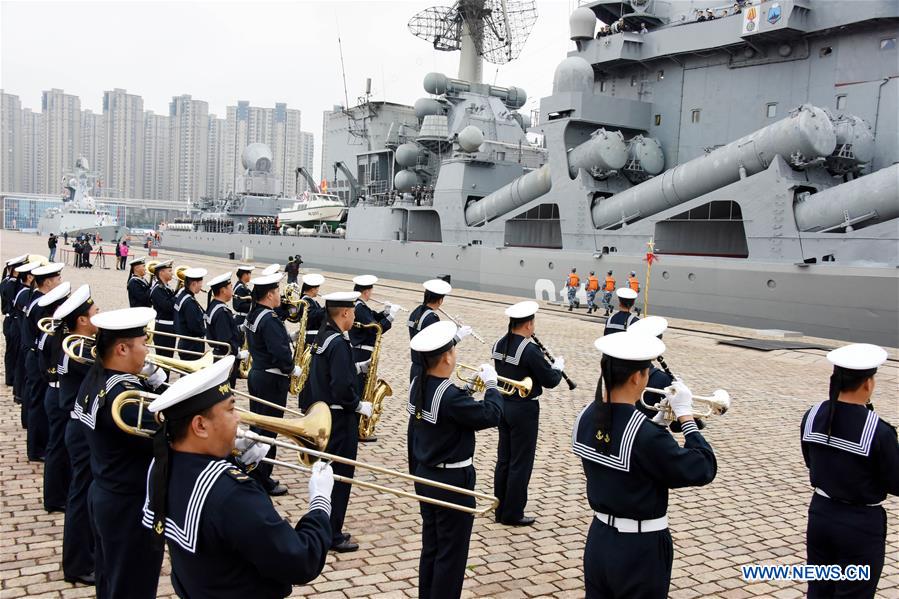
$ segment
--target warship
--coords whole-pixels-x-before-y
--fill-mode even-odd
[[[440,51],[460,51],[459,75],[426,74],[423,97],[413,106],[420,125],[380,151],[360,153],[357,173],[382,191],[349,203],[345,231],[304,236],[250,235],[242,225],[229,234],[207,231],[201,216],[162,235],[166,248],[273,261],[301,253],[306,264],[339,272],[371,272],[405,281],[450,274],[454,286],[556,300],[570,269],[603,277],[608,270],[622,283],[630,271],[637,271],[653,314],[899,346],[899,173],[897,137],[899,2],[884,0],[845,2],[790,0],[733,3],[600,0],[581,4],[570,16],[568,35],[573,45],[554,70],[552,95],[541,99],[537,123],[520,112],[527,100],[524,89],[483,83],[482,62],[505,63],[517,57],[537,16],[534,2],[506,0],[461,0],[450,6],[425,9],[409,21],[410,31]],[[274,196],[255,204],[259,216],[277,214],[283,199]],[[228,218],[246,219],[250,212],[230,210]],[[433,189],[423,200],[418,189]]]

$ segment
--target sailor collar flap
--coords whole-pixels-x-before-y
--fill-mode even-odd
[[[816,431],[816,419],[822,406],[829,402],[825,401],[819,403],[810,410],[803,430],[802,441],[826,445],[844,451],[865,457],[869,456],[879,420],[877,413],[873,411],[868,412],[858,440],[847,440],[831,434],[829,438],[826,432]],[[826,428],[826,419],[822,418],[821,426],[817,428]]]
[[[633,453],[633,445],[640,427],[647,419],[641,412],[634,410],[625,427],[616,453],[603,454],[594,447],[586,443],[581,442],[578,437],[581,431],[581,420],[584,414],[590,406],[589,404],[578,416],[572,433],[572,451],[581,458],[612,469],[629,472]]]
[[[434,393],[433,397],[430,402],[430,409],[428,409],[427,397],[422,407],[422,419],[432,424],[437,424],[441,402],[447,390],[454,386],[449,378],[440,383]],[[411,416],[416,414],[415,404],[411,401],[411,391],[412,387],[415,383],[416,377],[410,385],[410,400],[407,404],[407,410]]]

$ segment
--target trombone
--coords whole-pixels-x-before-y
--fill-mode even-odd
[[[700,419],[715,415],[724,415],[731,406],[731,399],[728,392],[722,389],[715,389],[711,396],[693,395],[692,417]],[[655,393],[665,396],[660,402],[650,405],[645,402],[642,396],[639,401],[642,406],[660,413],[663,420],[666,425],[677,419],[670,405],[668,397],[673,391],[672,386],[661,389],[647,387],[644,392]]]
[[[449,314],[442,309],[438,307],[437,310],[439,312],[458,327],[462,327],[464,323],[459,319]],[[484,339],[472,328],[471,335],[482,344],[486,343]]]
[[[517,393],[520,397],[525,398],[530,395],[533,387],[533,382],[530,377],[526,377],[520,381],[500,376],[498,376],[498,390],[504,395],[509,396]],[[479,369],[470,365],[459,363],[456,368],[456,376],[461,380],[467,383],[476,392],[485,391],[486,385],[477,374],[467,377],[462,374],[463,370],[477,373]]]
[[[50,335],[54,335],[56,330],[60,325],[62,321],[54,319],[51,317],[42,317],[38,322],[37,326],[39,330],[43,333]]]

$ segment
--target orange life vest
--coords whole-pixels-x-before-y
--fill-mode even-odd
[[[568,277],[568,287],[578,287],[579,285],[579,276],[575,273],[570,273]]]
[[[628,284],[631,289],[636,292],[639,292],[639,282],[637,278],[635,277],[629,277],[628,280]]]
[[[588,278],[587,291],[595,291],[599,290],[599,282],[597,276],[591,276]]]
[[[605,286],[604,290],[608,292],[613,292],[616,287],[616,283],[615,279],[611,276],[606,276],[605,281]]]

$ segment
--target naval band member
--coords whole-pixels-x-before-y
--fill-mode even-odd
[[[128,298],[130,307],[150,307],[150,285],[144,278],[146,271],[146,259],[142,257],[130,260],[129,263],[130,270],[127,285]]]
[[[502,396],[497,389],[497,372],[490,364],[481,364],[478,376],[486,384],[485,401],[477,401],[469,392],[454,385],[451,379],[456,366],[456,345],[459,340],[457,326],[451,322],[438,322],[427,327],[411,340],[410,347],[421,356],[424,371],[411,382],[408,410],[414,423],[413,448],[417,476],[468,489],[475,489],[476,472],[473,462],[475,446],[475,432],[498,426],[503,412]],[[453,598],[461,595],[474,517],[472,514],[420,502],[420,511],[422,518],[422,545],[419,568],[419,598]],[[475,508],[475,498],[416,483],[416,492],[422,495]]]
[[[524,514],[528,496],[528,486],[533,467],[537,442],[540,410],[539,398],[544,388],[555,388],[561,381],[564,368],[564,358],[558,356],[551,365],[540,349],[532,342],[531,337],[535,332],[535,316],[540,306],[534,301],[523,301],[507,308],[505,313],[509,320],[507,333],[493,345],[492,356],[497,373],[503,377],[515,380],[522,380],[528,376],[534,383],[529,395],[523,398],[517,393],[503,397],[503,416],[499,424],[499,438],[494,476],[494,495],[501,501],[495,513],[497,522],[515,526],[526,526],[534,523],[535,519]]]
[[[175,304],[175,332],[179,335],[200,338],[206,337],[206,324],[204,311],[195,296],[201,289],[207,270],[202,268],[189,268],[184,271],[184,285],[176,295]],[[179,351],[179,358],[183,360],[195,360],[206,350],[206,344],[202,341],[177,339],[176,347]]]
[[[240,264],[236,271],[236,282],[233,288],[232,308],[235,315],[235,321],[241,336],[241,345],[243,344],[244,334],[242,327],[252,306],[252,299],[249,284],[252,272],[256,267],[252,265]]]
[[[152,440],[124,432],[114,423],[111,407],[118,394],[127,391],[151,391],[163,383],[166,377],[161,370],[145,365],[147,353],[145,328],[156,315],[151,308],[130,308],[95,314],[90,320],[97,329],[94,364],[83,380],[73,411],[83,425],[89,448],[93,481],[89,494],[89,509],[95,528],[96,591],[98,599],[127,597],[155,599],[163,555],[162,548],[155,545],[152,534],[140,524],[146,488],[146,475],[152,456]],[[128,407],[122,414],[128,423],[136,423],[137,407]],[[140,424],[147,429],[155,427],[152,419],[146,418]],[[143,373],[147,379],[138,378]]]
[[[241,339],[234,316],[227,304],[233,298],[233,290],[230,279],[232,273],[228,272],[208,280],[209,292],[207,300],[206,322],[208,339],[229,344],[231,354],[242,360],[248,356],[248,350],[241,350]],[[211,347],[215,356],[226,356],[230,352],[221,346],[215,345]],[[238,371],[236,365],[229,379],[229,385],[235,387]]]
[[[869,580],[808,581],[809,598],[835,597],[874,598],[884,564],[888,520],[882,502],[890,495],[899,495],[899,446],[896,429],[878,416],[870,402],[875,388],[875,373],[887,359],[887,352],[878,346],[867,344],[852,344],[829,352],[826,359],[833,364],[828,400],[816,404],[803,416],[801,424],[801,448],[814,491],[808,510],[807,541],[807,563],[819,565],[840,565],[844,572],[849,565],[866,565],[870,567]]]
[[[311,343],[315,338],[325,319],[326,315],[325,309],[314,299],[319,295],[320,286],[324,283],[325,279],[323,275],[316,273],[312,273],[302,276],[301,298],[306,304],[306,309],[308,313],[305,344]]]
[[[234,368],[235,356],[227,356],[209,367],[182,377],[150,404],[149,412],[164,415],[163,426],[154,436],[154,459],[149,471],[143,525],[166,538],[172,565],[171,580],[176,593],[182,597],[247,598],[281,598],[290,595],[293,584],[304,584],[319,576],[324,566],[331,537],[329,517],[333,476],[330,466],[317,461],[309,481],[310,502],[308,513],[293,527],[276,511],[264,489],[229,459],[233,448],[239,419],[228,379]]]
[[[631,324],[640,320],[638,316],[631,312],[638,293],[629,288],[620,288],[615,291],[618,298],[619,309],[612,314],[607,320],[605,326],[604,335],[614,334],[619,332],[626,331]]]
[[[40,266],[41,262],[25,262],[14,269],[19,279],[19,288],[13,298],[12,316],[14,321],[11,327],[11,332],[16,344],[16,357],[13,392],[14,391],[14,402],[21,405],[20,419],[22,428],[27,428],[27,418],[25,362],[29,352],[22,339],[26,323],[25,311],[30,303],[34,279],[31,271]]]
[[[13,307],[15,297],[21,287],[21,283],[15,271],[16,267],[25,263],[28,258],[28,254],[9,259],[5,264],[2,283],[0,281],[0,304],[2,304],[3,324],[3,332],[5,343],[4,362],[5,384],[9,386],[14,386],[15,368],[18,353],[18,331],[13,332],[18,325],[16,318],[16,312]]]
[[[586,598],[627,597],[664,598],[668,596],[673,556],[673,545],[667,519],[668,489],[709,484],[716,475],[717,465],[714,453],[697,429],[692,416],[692,394],[683,383],[676,381],[669,402],[683,429],[685,436],[684,446],[680,447],[668,431],[654,424],[634,407],[647,385],[650,362],[664,352],[664,344],[660,339],[637,333],[627,332],[598,338],[594,344],[602,354],[601,373],[594,400],[579,415],[575,424],[572,444],[574,452],[582,461],[587,483],[587,498],[595,516],[589,529],[584,556]]]
[[[175,334],[175,302],[176,298],[175,291],[171,289],[170,282],[173,278],[173,262],[169,260],[158,263],[155,267],[153,275],[153,283],[150,290],[150,300],[151,306],[156,312],[156,319],[154,323],[154,329],[162,333]],[[158,355],[169,358],[174,357],[174,350],[176,343],[176,338],[169,335],[159,335],[154,337],[153,344],[159,346],[155,351]]]

